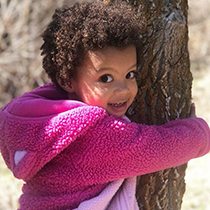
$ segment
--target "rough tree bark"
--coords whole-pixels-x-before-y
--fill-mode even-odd
[[[139,73],[138,82],[139,92],[133,106],[128,110],[128,114],[133,121],[149,124],[155,124],[159,125],[171,120],[188,117],[190,111],[192,76],[190,70],[188,48],[188,37],[187,14],[188,4],[187,0],[127,0],[127,2],[137,7],[140,12],[145,15],[147,22],[146,32],[142,36],[142,40],[143,46],[140,47],[138,56],[139,64]],[[164,210],[177,210],[181,209],[182,198],[185,191],[185,184],[184,180],[186,165],[185,165],[150,174],[145,175],[138,177],[136,195],[140,209],[149,210],[159,209]]]
[[[138,0],[135,2],[129,2],[136,5],[139,9],[147,18],[147,30],[142,36],[143,45],[139,51],[138,60],[139,58],[139,68],[140,74],[138,80],[139,93],[135,102],[129,112],[131,119],[137,122],[149,124],[162,124],[168,121],[180,118],[185,118],[189,115],[191,100],[191,93],[192,77],[189,66],[188,41],[188,37],[187,14],[188,4],[187,0]],[[186,165],[138,177],[136,195],[140,209],[147,209],[176,210],[181,209],[182,200],[185,189],[185,184],[184,180]]]

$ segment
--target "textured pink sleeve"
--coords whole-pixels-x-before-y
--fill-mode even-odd
[[[71,172],[79,174],[80,180],[88,185],[107,182],[113,180],[148,173],[182,164],[192,159],[206,154],[209,150],[209,129],[207,124],[201,119],[195,118],[170,122],[162,126],[149,126],[130,123],[123,119],[113,116],[108,115],[102,108],[91,106],[87,106],[68,101],[58,101],[56,108],[53,101],[47,105],[51,109],[46,116],[35,116],[28,108],[27,115],[21,116],[18,115],[18,109],[8,109],[11,107],[5,107],[1,113],[0,128],[0,148],[5,161],[16,177],[21,179],[28,180],[32,177],[56,156],[64,154],[72,161],[68,163],[75,170]],[[57,112],[62,110],[63,112],[59,114]],[[23,107],[22,103],[17,102]]]
[[[88,131],[83,138],[75,142],[76,145],[75,148],[80,145],[82,149],[83,156],[75,158],[74,161],[76,161],[75,165],[80,164],[81,174],[81,179],[85,180],[88,184],[92,184],[103,183],[107,181],[149,173],[176,166],[183,164],[189,161],[190,159],[202,156],[209,152],[210,131],[208,126],[204,120],[197,118],[173,121],[161,126],[153,126],[139,125],[134,123],[130,123],[112,116],[104,118]]]

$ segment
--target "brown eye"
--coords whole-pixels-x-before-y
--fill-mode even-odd
[[[113,79],[111,75],[104,75],[100,77],[99,81],[105,83],[109,83],[113,81]]]
[[[136,74],[135,75],[136,72],[135,71],[131,71],[126,75],[126,79],[131,79],[135,78]]]

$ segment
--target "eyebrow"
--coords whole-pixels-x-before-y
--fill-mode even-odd
[[[131,68],[137,67],[137,63],[136,63],[129,68],[127,69],[133,69]]]
[[[110,67],[103,67],[105,68],[100,68],[95,71],[100,72],[101,72],[109,70],[115,71],[115,69]],[[137,67],[137,63],[135,63],[135,64],[128,68],[128,70],[133,69],[131,68]]]

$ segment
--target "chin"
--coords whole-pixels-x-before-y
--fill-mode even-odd
[[[122,114],[118,114],[114,113],[116,114],[111,114],[116,116],[119,117],[123,117],[125,114],[126,113]]]

